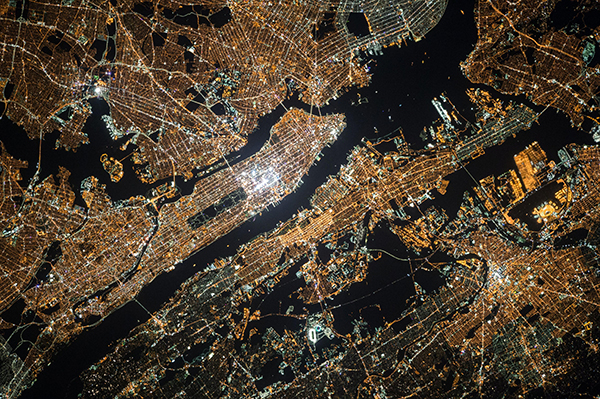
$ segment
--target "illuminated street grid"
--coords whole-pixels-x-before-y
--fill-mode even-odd
[[[400,135],[394,140],[399,151],[384,153],[369,141],[353,150],[339,173],[314,192],[309,210],[303,210],[271,232],[242,245],[234,258],[216,259],[210,267],[184,284],[173,300],[83,375],[85,397],[171,397],[188,392],[213,397],[383,397],[490,395],[496,381],[524,393],[542,385],[570,391],[568,376],[577,378],[579,360],[597,352],[598,302],[598,220],[600,156],[598,148],[574,145],[561,149],[558,162],[549,161],[539,143],[530,143],[515,155],[515,169],[474,182],[456,217],[449,221],[444,210],[427,204],[435,195],[443,195],[449,182],[445,178],[494,146],[531,125],[538,115],[524,105],[502,103],[480,89],[467,92],[478,109],[476,129],[465,135],[445,96],[431,102],[442,118],[427,131],[436,144],[423,151],[410,151]],[[19,341],[21,357],[0,337],[0,359],[11,366],[2,377],[0,393],[15,397],[30,384],[60,346],[134,297],[151,280],[292,192],[324,147],[334,141],[346,125],[342,115],[315,116],[292,108],[272,130],[270,139],[257,154],[233,166],[226,165],[225,156],[242,148],[259,120],[293,94],[316,109],[352,87],[369,84],[368,69],[359,62],[358,50],[377,53],[385,46],[419,40],[440,21],[447,1],[290,2],[205,2],[195,8],[183,3],[86,2],[75,0],[61,3],[0,1],[0,86],[8,117],[24,128],[32,140],[59,129],[58,150],[74,150],[91,140],[82,129],[92,110],[88,100],[98,96],[110,105],[110,115],[103,118],[113,138],[128,136],[138,177],[147,184],[178,175],[190,179],[195,168],[228,166],[197,182],[193,194],[176,199],[170,182],[153,189],[151,195],[113,202],[93,175],[80,183],[85,207],[77,206],[66,168],[54,176],[21,184],[19,170],[27,166],[1,148],[0,159],[3,199],[0,205],[0,309],[24,306],[19,326],[0,318],[0,328],[18,334],[39,329],[35,342]],[[533,2],[477,1],[478,43],[461,68],[473,83],[485,83],[506,94],[527,94],[534,103],[563,110],[576,126],[596,120],[594,100],[600,84],[600,69],[590,66],[598,27],[585,38],[573,31],[547,29],[545,23],[553,9]],[[415,299],[401,318],[370,332],[359,320],[350,335],[336,333],[332,308],[315,314],[289,310],[277,316],[301,319],[304,329],[260,332],[251,323],[273,316],[250,312],[250,300],[270,291],[296,264],[305,283],[296,293],[306,304],[321,304],[368,275],[368,265],[390,253],[366,246],[368,235],[384,224],[415,254],[432,250],[450,255],[454,261],[430,264],[426,258],[411,259],[416,267],[439,270],[446,283],[435,292],[426,292],[414,281]],[[279,372],[292,371],[293,380],[259,387],[263,366],[279,355]],[[350,12],[364,13],[371,34],[357,38],[347,28]],[[121,179],[120,162],[107,158],[101,162],[113,181]],[[326,30],[324,21],[334,13],[334,29]],[[319,255],[319,244],[332,249],[332,256]],[[587,238],[572,241],[571,234],[584,230]],[[258,335],[261,345],[238,342]],[[422,216],[412,219],[405,211],[415,207]],[[545,196],[539,204],[527,202],[537,193]],[[173,201],[161,206],[163,196]]]
[[[557,30],[549,27],[554,6],[545,1],[528,0],[515,3],[509,0],[477,0],[475,7],[475,19],[478,25],[478,41],[474,50],[462,64],[465,75],[474,83],[488,84],[503,93],[516,95],[525,94],[536,104],[553,107],[565,112],[571,119],[572,123],[579,126],[588,118],[600,122],[594,111],[598,111],[598,104],[593,99],[600,88],[600,66],[590,64],[594,55],[594,41],[600,37],[600,27],[575,25],[568,29]],[[585,1],[575,7],[583,14],[586,10]]]
[[[308,104],[321,105],[354,85],[367,85],[369,78],[366,68],[356,60],[357,50],[380,49],[384,46],[421,38],[438,23],[446,6],[446,1],[403,0],[388,6],[375,1],[301,1],[272,2],[268,8],[261,2],[203,2],[193,8],[186,3],[159,1],[152,3],[119,2],[115,7],[108,1],[88,3],[77,0],[60,5],[43,1],[29,4],[26,12],[21,4],[0,8],[0,91],[8,85],[12,88],[6,114],[23,127],[33,139],[59,128],[62,133],[56,145],[72,149],[89,140],[81,129],[90,110],[86,100],[91,97],[103,97],[111,107],[111,115],[106,118],[115,138],[127,134],[140,134],[146,153],[141,154],[141,161],[149,164],[151,177],[161,176],[175,164],[176,173],[187,176],[193,167],[208,166],[223,155],[241,147],[261,116],[273,110],[294,90]],[[357,37],[348,31],[346,24],[350,12],[363,12],[370,24],[371,35]],[[328,12],[336,11],[335,28],[319,37],[314,34]],[[158,130],[166,134],[165,140],[153,144],[143,135]],[[160,153],[160,160],[152,156],[153,152]]]
[[[557,246],[561,238],[582,227],[590,230],[588,243],[596,242],[600,193],[596,185],[600,152],[596,147],[573,145],[561,150],[561,163],[548,162],[539,146],[533,145],[515,156],[529,159],[529,169],[522,164],[516,168],[521,176],[537,167],[536,179],[545,187],[560,181],[557,192],[568,191],[567,200],[558,217],[544,223],[539,231],[532,230],[519,220],[507,218],[508,210],[524,204],[523,197],[511,199],[505,206],[487,208],[482,200],[486,178],[473,187],[482,198],[467,194],[455,219],[449,221],[443,212],[430,207],[416,221],[402,211],[412,206],[424,209],[438,181],[458,169],[456,157],[444,147],[414,153],[406,149],[400,136],[395,139],[399,151],[380,154],[376,144],[367,143],[353,150],[339,173],[315,191],[310,209],[304,210],[272,231],[241,246],[234,257],[218,260],[184,284],[168,305],[116,347],[114,351],[81,376],[85,382],[84,397],[126,396],[169,397],[195,392],[226,397],[353,397],[358,395],[400,398],[419,392],[424,397],[458,397],[468,392],[485,396],[494,390],[493,382],[499,377],[511,384],[518,380],[525,392],[546,383],[559,385],[571,366],[558,355],[564,348],[563,338],[569,330],[595,350],[590,328],[598,321],[598,262],[594,251],[584,245]],[[451,254],[453,261],[429,264],[426,258],[413,258],[414,267],[427,265],[445,275],[445,285],[428,294],[415,282],[415,300],[398,320],[389,320],[373,332],[356,324],[353,334],[341,335],[335,331],[335,306],[327,305],[328,299],[336,296],[341,288],[365,278],[368,264],[388,252],[368,247],[365,238],[379,225],[389,225],[393,232],[396,220],[409,221],[397,238],[409,248],[412,242],[427,242],[421,246]],[[296,292],[306,303],[321,303],[323,312],[318,314],[282,309],[278,315],[249,311],[253,299],[273,290],[295,264],[301,264],[298,274],[307,284]],[[289,367],[294,375],[292,382],[277,382],[259,389],[260,370],[275,357],[281,357],[280,373]],[[304,329],[260,332],[251,323],[276,316],[303,320]],[[316,249],[323,244],[334,250],[328,259],[322,259]],[[235,344],[238,339],[247,342],[260,333],[262,345]],[[541,243],[533,249],[525,238],[537,233]],[[499,193],[511,189],[511,180],[497,186]],[[315,347],[321,339],[333,342],[319,351]],[[504,200],[489,191],[490,199],[499,204]],[[498,114],[503,115],[514,106],[508,103]],[[521,187],[526,199],[533,191]]]
[[[25,194],[16,182],[19,168],[25,166],[2,152],[3,186],[15,194],[6,197],[3,239],[6,244],[2,249],[3,273],[0,277],[5,307],[20,294],[29,308],[39,310],[41,333],[24,363],[32,372],[43,365],[56,342],[62,342],[130,300],[159,273],[171,270],[190,254],[203,248],[295,190],[324,147],[334,142],[345,126],[344,118],[340,115],[317,117],[296,109],[290,109],[272,129],[270,139],[258,153],[230,168],[219,171],[197,183],[193,193],[157,210],[155,203],[158,198],[135,197],[116,204],[112,202],[96,179],[91,177],[82,182],[82,195],[88,210],[73,205],[75,196],[68,182],[69,171],[62,169],[57,182],[52,175],[36,186],[33,192]],[[246,197],[242,202],[211,219],[199,229],[193,228],[186,220],[238,189],[244,190]],[[46,281],[31,286],[31,264],[40,264],[45,257],[46,247],[60,237],[61,256],[52,266]],[[22,195],[28,195],[27,207],[18,208],[15,204]]]
[[[20,358],[13,353],[1,355],[15,365],[1,390],[16,395],[28,386],[58,346],[135,296],[144,284],[248,219],[292,192],[324,146],[330,144],[344,128],[343,115],[312,117],[296,109],[286,113],[268,144],[253,158],[229,168],[225,157],[245,145],[258,120],[295,93],[315,110],[352,86],[363,86],[370,82],[367,67],[358,61],[358,51],[380,51],[381,47],[420,39],[438,23],[446,7],[446,0],[395,2],[392,7],[375,2],[346,1],[342,3],[317,1],[251,2],[204,2],[194,6],[165,0],[148,3],[73,0],[58,4],[46,1],[26,2],[0,1],[0,91],[6,107],[3,115],[24,128],[30,139],[40,139],[56,129],[61,133],[54,146],[59,150],[74,150],[90,141],[82,128],[93,110],[88,100],[101,97],[111,109],[102,118],[114,140],[126,136],[121,150],[131,149],[138,179],[148,184],[177,175],[190,179],[194,169],[208,168],[209,172],[228,166],[196,184],[194,194],[175,200],[174,187],[167,183],[152,189],[149,198],[141,195],[113,203],[94,175],[79,183],[86,207],[75,206],[68,169],[40,181],[33,179],[25,189],[17,184],[20,163],[2,151],[2,178],[3,184],[0,291],[0,310],[24,305],[35,314],[35,324],[28,319],[16,326],[3,320],[2,328],[14,330],[13,337],[26,329],[41,331],[35,342],[22,342]],[[350,12],[364,12],[371,33],[357,38],[346,26]],[[120,161],[102,157],[99,161],[114,182],[121,179]],[[213,206],[227,203],[226,196],[243,190],[244,201],[219,213]],[[193,229],[189,219],[212,208],[216,214],[208,223]],[[326,33],[324,21],[331,10],[336,12],[335,26]],[[174,201],[160,208],[163,197]]]

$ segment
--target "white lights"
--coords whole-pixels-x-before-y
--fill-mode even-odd
[[[308,329],[308,339],[310,343],[315,344],[323,335],[323,328],[321,324],[315,324],[315,325]]]
[[[314,328],[310,328],[308,331],[308,338],[310,342],[315,343],[316,343],[318,339],[317,336],[316,330]]]
[[[508,282],[508,278],[505,273],[505,269],[500,265],[491,264],[489,273],[490,281],[492,285],[500,284],[504,284]]]
[[[261,179],[255,187],[256,191],[260,190],[265,187],[270,187],[274,185],[278,180],[278,176],[275,174],[271,174],[273,175],[266,176]]]
[[[499,270],[494,270],[490,275],[492,279],[497,280],[501,280],[504,278],[503,273]]]
[[[279,180],[279,176],[272,167],[265,170],[261,170],[253,169],[248,173],[243,173],[244,176],[250,177],[252,186],[251,187],[252,191],[257,192],[267,188],[273,187],[277,184]]]

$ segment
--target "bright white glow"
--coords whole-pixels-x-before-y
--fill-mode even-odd
[[[96,95],[100,95],[102,92],[102,88],[98,86],[96,86],[94,90],[94,91]]]
[[[312,343],[316,343],[317,341],[317,334],[315,329],[314,328],[310,328],[308,331],[308,338]]]
[[[490,276],[491,285],[492,284],[502,284],[507,282],[508,281],[507,277],[504,272],[504,269],[497,265],[492,265],[489,276]]]
[[[278,182],[279,178],[278,174],[274,171],[272,167],[271,167],[265,171],[260,171],[252,170],[251,175],[255,182],[254,191],[259,191],[267,187],[272,187]]]

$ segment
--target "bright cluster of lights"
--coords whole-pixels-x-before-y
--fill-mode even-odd
[[[279,180],[279,175],[274,171],[273,167],[269,167],[269,168],[263,171],[258,171],[254,168],[249,174],[254,184],[252,190],[256,192],[260,191],[265,188],[270,188],[277,184]],[[243,174],[247,176],[244,172]]]
[[[500,284],[504,284],[508,282],[508,278],[505,273],[505,269],[500,265],[492,264],[490,266],[490,272],[489,274],[490,280],[493,285]]]
[[[319,336],[322,331],[322,325],[318,324],[313,327],[308,329],[308,338],[310,342],[314,344],[315,343],[319,340]]]

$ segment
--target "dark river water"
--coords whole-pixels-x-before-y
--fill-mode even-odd
[[[462,74],[458,64],[468,56],[476,41],[476,30],[473,20],[472,1],[451,1],[440,23],[420,42],[384,49],[383,55],[373,57],[369,64],[373,77],[370,87],[351,90],[319,111],[323,114],[344,113],[347,119],[347,127],[335,144],[323,151],[323,157],[303,179],[304,184],[276,207],[249,221],[176,267],[173,272],[159,276],[140,293],[138,300],[151,312],[158,310],[168,300],[184,281],[217,258],[234,254],[238,245],[274,228],[278,222],[288,220],[300,207],[308,208],[310,195],[345,163],[347,153],[365,137],[373,141],[401,128],[408,142],[417,150],[427,145],[418,137],[421,130],[439,117],[430,100],[444,92],[465,118],[474,121],[474,114],[464,90],[473,86]],[[407,300],[415,294],[410,273],[412,264],[384,256],[370,266],[367,279],[327,302],[336,319],[334,325],[341,334],[351,332],[354,320],[362,316],[370,331],[388,321],[396,320],[406,307]],[[109,352],[111,346],[116,340],[126,337],[131,329],[147,320],[150,315],[134,301],[110,315],[98,327],[84,332],[54,357],[51,364],[39,375],[38,380],[22,397],[49,397],[47,392],[53,392],[52,397],[75,397],[80,387],[79,374]],[[123,140],[113,142],[99,117],[109,111],[103,100],[90,100],[94,111],[85,126],[91,142],[73,153],[53,149],[56,134],[50,135],[42,144],[41,178],[56,173],[60,164],[72,172],[71,181],[77,193],[82,179],[90,175],[98,177],[114,200],[149,191],[149,186],[139,182],[129,168],[129,161],[125,161],[125,176],[119,184],[112,183],[98,160],[103,152],[121,159],[124,153],[118,150]],[[550,159],[557,160],[557,150],[569,142],[592,143],[590,135],[573,129],[565,116],[548,110],[531,129],[509,139],[502,145],[486,150],[486,154],[470,162],[466,167],[477,180],[491,174],[500,174],[514,167],[513,155],[534,141],[538,141]],[[32,177],[36,167],[39,142],[28,140],[24,132],[3,117],[0,121],[0,139],[15,158],[30,160],[30,167],[23,173],[25,182]],[[308,306],[288,296],[304,284],[295,274],[296,266],[268,296],[268,300],[255,299],[255,306],[261,303],[263,313],[294,306],[298,310],[305,307],[312,312],[320,312],[320,305]],[[434,205],[446,209],[450,219],[455,215],[462,199],[463,192],[471,188],[474,180],[462,169],[449,177],[450,182],[446,195],[440,195],[423,206]],[[282,106],[260,120],[259,127],[249,138],[249,145],[241,151],[238,161],[256,152],[268,138],[270,129],[285,112]],[[367,242],[368,247],[384,249],[401,258],[412,256],[384,226],[379,226]],[[296,319],[271,317],[249,326],[263,331],[270,326],[281,332],[284,328],[296,330],[303,327]],[[443,280],[437,273],[421,270],[415,274],[416,280],[429,292],[439,287]],[[190,190],[193,183],[177,180],[184,192]],[[288,100],[284,105],[308,108],[296,100]],[[355,106],[359,94],[369,102]],[[540,112],[522,96],[516,99]],[[480,86],[503,99],[508,99],[488,87]]]

